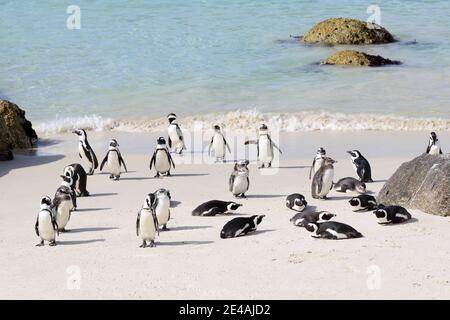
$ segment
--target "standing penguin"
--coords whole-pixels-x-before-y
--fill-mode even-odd
[[[274,148],[278,150],[281,155],[283,153],[276,144],[272,140],[268,132],[268,127],[264,124],[262,124],[259,129],[258,136],[258,141],[249,140],[245,142],[245,145],[252,144],[257,144],[257,157],[261,164],[260,168],[265,168],[265,164],[267,164],[267,167],[270,167],[274,157]]]
[[[312,197],[315,199],[326,199],[328,194],[332,188],[334,175],[334,168],[333,164],[337,162],[331,158],[327,157],[326,156],[321,167],[315,174],[312,181],[312,185],[311,189],[312,193]]]
[[[42,240],[36,246],[44,246],[44,241],[48,241],[50,246],[56,245],[55,237],[58,233],[58,226],[55,219],[51,209],[51,201],[50,197],[46,196],[41,199],[40,208],[35,225],[35,231],[37,235]]]
[[[159,231],[158,221],[153,207],[156,198],[154,194],[151,193],[146,196],[142,209],[139,212],[137,216],[136,225],[136,233],[143,241],[142,245],[139,247],[143,248],[147,247],[147,242],[150,242],[150,247],[154,247],[156,235]]]
[[[73,185],[72,188],[75,192],[77,197],[85,197],[90,195],[86,188],[87,184],[87,175],[84,169],[80,164],[76,163],[74,163],[64,168],[64,175],[71,177],[73,181],[72,180]]]
[[[169,123],[168,128],[168,142],[169,146],[175,153],[182,154],[182,151],[186,149],[182,132],[176,120],[178,118],[177,117],[174,113],[170,113],[167,117]]]
[[[52,204],[53,209],[54,207],[56,221],[58,226],[58,230],[62,232],[68,231],[65,228],[71,216],[71,211],[76,208],[76,203],[75,201],[76,197],[70,186],[72,185],[72,178],[67,176],[60,176],[63,180],[60,187],[56,191]]]
[[[163,188],[157,190],[154,194],[155,195],[155,199],[153,207],[157,218],[158,224],[158,225],[162,226],[162,230],[170,230],[167,228],[167,224],[170,219],[170,206],[171,196],[169,190],[167,190]]]
[[[119,144],[117,143],[116,139],[112,139],[109,143],[109,148],[107,153],[100,166],[100,170],[101,172],[106,162],[107,163],[110,174],[109,178],[116,181],[120,179],[121,169],[122,164],[127,173],[127,167],[118,148]]]
[[[431,132],[430,134],[428,146],[426,152],[427,153],[433,155],[443,154],[442,153],[440,143],[435,132]]]
[[[175,170],[175,164],[166,146],[165,138],[159,137],[157,141],[157,146],[152,156],[150,163],[150,169],[151,171],[153,164],[157,173],[156,173],[155,177],[159,177],[161,173],[170,176],[170,169],[172,165]]]
[[[359,151],[357,150],[351,150],[353,151],[348,151],[346,152],[350,154],[352,163],[355,171],[359,178],[361,182],[373,182],[371,175],[371,168],[369,163],[367,159],[363,157]]]
[[[97,158],[93,150],[89,144],[87,139],[87,135],[84,129],[78,129],[71,132],[74,133],[78,135],[79,137],[79,143],[78,147],[79,153],[80,158],[88,164],[89,168],[89,172],[86,174],[91,175],[95,172],[93,171],[98,168],[98,163]]]
[[[326,152],[324,148],[322,147],[320,147],[317,152],[315,157],[313,161],[310,170],[309,177],[310,181],[311,179],[314,175],[320,168],[326,155]]]
[[[249,188],[249,171],[248,167],[249,161],[247,160],[240,160],[234,164],[234,169],[229,179],[229,189],[235,197],[240,198],[245,198],[245,192],[247,192]]]
[[[214,128],[215,132],[211,140],[209,147],[208,154],[211,155],[211,148],[214,152],[214,155],[216,159],[215,161],[218,162],[220,161],[225,162],[225,156],[226,150],[227,148],[229,153],[232,153],[231,152],[230,148],[223,134],[219,125],[215,125]]]

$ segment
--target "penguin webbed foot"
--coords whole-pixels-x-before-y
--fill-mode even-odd
[[[49,244],[49,246],[56,246],[56,241],[51,241]]]
[[[43,240],[37,244],[35,245],[38,247],[44,246],[44,241]]]
[[[149,246],[152,247],[156,247],[156,245],[153,239],[152,241],[151,241]]]
[[[162,230],[165,231],[171,230],[167,227],[167,225],[166,224],[162,226]]]
[[[146,248],[147,245],[145,240],[143,240],[143,243],[138,247],[142,248]]]
[[[64,228],[59,230],[58,231],[62,233],[67,233],[71,231],[69,230]]]

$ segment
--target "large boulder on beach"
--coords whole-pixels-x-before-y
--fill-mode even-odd
[[[9,133],[9,131],[3,118],[1,116],[0,118],[0,161],[11,160],[13,159],[13,155],[12,151],[13,147],[12,139]]]
[[[321,64],[332,65],[340,65],[363,66],[368,66],[372,67],[388,65],[396,65],[401,64],[401,62],[384,58],[378,55],[372,55],[357,51],[353,50],[344,50],[336,53],[332,55],[322,62]]]
[[[395,41],[393,36],[384,28],[376,24],[349,18],[331,18],[317,24],[306,33],[302,39],[306,43],[318,43],[334,45],[335,44],[369,44],[390,43]]]
[[[399,205],[411,208],[419,209],[424,212],[442,216],[450,216],[450,154],[440,155],[430,155],[426,153],[408,162],[402,164],[382,188],[378,196],[378,202],[388,205]]]
[[[32,123],[25,118],[25,111],[20,108],[15,104],[9,101],[5,100],[0,100],[0,115],[3,119],[12,141],[13,148],[28,148],[32,147],[34,142],[36,142],[38,137],[35,131],[32,127]]]

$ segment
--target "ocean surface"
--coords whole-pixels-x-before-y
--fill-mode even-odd
[[[357,47],[366,52],[402,61],[403,65],[380,68],[350,68],[318,65],[320,61],[340,49],[350,47],[306,46],[291,36],[304,35],[315,23],[330,17],[350,17],[366,20],[371,15],[366,9],[374,2],[353,0],[291,1],[211,1],[158,0],[110,1],[0,0],[0,98],[11,100],[25,109],[28,117],[40,133],[64,132],[78,126],[96,130],[119,129],[133,131],[160,129],[168,112],[178,113],[182,126],[189,127],[194,121],[219,122],[231,128],[254,128],[256,121],[267,121],[287,131],[332,130],[450,130],[450,1],[405,1],[379,0],[381,24],[393,33],[398,42],[392,44]],[[69,30],[65,23],[70,16],[65,9],[72,4],[79,6],[81,13],[81,29]]]

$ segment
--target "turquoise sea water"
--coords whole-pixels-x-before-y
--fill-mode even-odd
[[[353,0],[331,1],[245,1],[241,0],[219,1],[143,1],[61,1],[53,0],[31,1],[0,1],[0,97],[13,101],[26,109],[28,117],[44,131],[57,123],[70,125],[80,120],[101,126],[104,120],[155,119],[173,111],[184,116],[250,109],[261,113],[321,112],[351,116],[354,112],[393,116],[450,119],[450,1],[377,1],[381,11],[381,24],[393,33],[399,41],[392,44],[361,47],[364,51],[404,62],[402,66],[362,69],[322,66],[316,64],[342,47],[305,46],[289,36],[302,35],[317,22],[330,17],[352,17],[365,20],[371,15],[365,11],[374,2]],[[73,4],[81,8],[81,30],[69,30],[66,26],[66,7]]]

